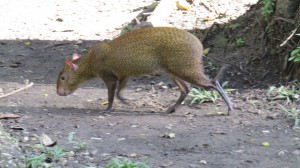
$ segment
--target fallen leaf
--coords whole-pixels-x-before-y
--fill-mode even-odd
[[[41,134],[40,139],[43,144],[43,145],[47,146],[47,147],[56,145],[56,141],[52,141],[52,139],[48,136],[46,134],[42,133],[42,136]]]
[[[225,113],[223,112],[217,112],[218,115],[225,115]]]
[[[21,116],[14,114],[0,114],[0,119],[8,119],[13,118],[11,119],[15,118],[19,118]]]
[[[19,66],[16,64],[11,64],[10,67],[17,68]]]
[[[191,5],[184,0],[178,0],[177,2],[176,0],[176,5],[178,9],[183,10],[189,10],[191,7]]]
[[[103,106],[104,105],[106,105],[110,102],[106,101],[99,104]]]
[[[207,17],[202,20],[206,22],[215,20],[215,18],[211,17]]]
[[[42,95],[45,97],[48,97],[48,94],[46,93]]]
[[[19,125],[13,125],[15,126],[11,126],[10,128],[16,130],[25,130]]]
[[[267,142],[263,142],[260,144],[264,147],[269,147],[271,145]]]
[[[203,50],[203,54],[206,55],[209,53],[210,49],[211,48],[207,48]]]
[[[169,133],[167,137],[171,139],[175,138],[175,133]]]
[[[225,115],[225,113],[223,112],[210,112],[204,115],[209,116],[218,116]]]
[[[31,42],[27,41],[29,42],[24,42],[24,45],[28,45],[27,46],[31,44]]]

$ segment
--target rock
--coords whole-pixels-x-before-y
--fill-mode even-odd
[[[136,88],[136,92],[138,92],[142,90],[142,88]]]
[[[92,151],[91,154],[94,155],[98,153],[98,150],[96,149]]]
[[[68,162],[69,161],[65,158],[59,158],[59,161],[62,166],[66,166]]]
[[[207,165],[207,161],[205,160],[200,160],[199,163],[203,165]]]
[[[300,150],[296,150],[291,153],[295,155],[300,155]]]
[[[2,124],[0,122],[0,145],[0,167],[4,166],[5,167],[15,167],[24,168],[26,167],[24,163],[25,163],[25,157],[23,154],[23,153],[19,147],[17,142],[7,133],[3,130]]]
[[[279,156],[283,156],[288,152],[285,150],[281,150],[283,151],[280,151],[276,154]]]
[[[74,157],[75,156],[75,152],[74,151],[70,151],[69,153],[68,151],[68,157]]]

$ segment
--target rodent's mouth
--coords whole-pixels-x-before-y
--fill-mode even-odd
[[[74,90],[66,90],[63,88],[58,88],[57,90],[57,94],[60,96],[66,96],[74,92]]]

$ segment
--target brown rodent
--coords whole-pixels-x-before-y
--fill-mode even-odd
[[[82,83],[93,78],[100,77],[106,85],[108,90],[108,106],[106,111],[111,111],[116,90],[117,88],[116,97],[124,102],[124,99],[121,97],[120,92],[126,84],[129,77],[147,74],[162,73],[166,73],[180,89],[181,95],[175,104],[166,111],[171,114],[182,103],[189,91],[189,89],[185,82],[187,82],[201,87],[212,88],[218,91],[228,106],[228,115],[232,108],[232,104],[217,81],[210,80],[204,73],[202,58],[203,50],[201,42],[193,35],[186,31],[175,28],[165,27],[148,27],[129,32],[109,42],[101,43],[95,46],[84,56],[80,57],[75,54],[70,62],[67,58],[65,66],[59,76],[57,82],[57,93],[61,96],[65,96],[72,93]]]

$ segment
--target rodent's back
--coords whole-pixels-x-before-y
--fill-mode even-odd
[[[115,39],[108,43],[111,49],[108,55],[108,63],[114,71],[121,74],[126,73],[131,76],[159,72],[164,71],[172,71],[176,69],[190,67],[196,64],[201,65],[202,46],[199,40],[195,36],[188,32],[176,28],[164,27],[151,27],[140,29],[130,32]]]

